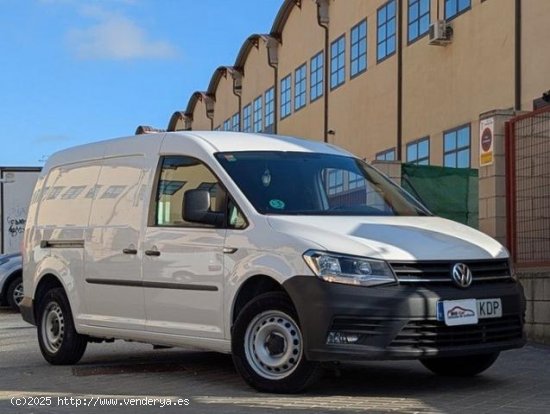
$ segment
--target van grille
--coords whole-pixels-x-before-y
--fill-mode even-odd
[[[509,264],[507,259],[501,259],[497,260],[459,261],[431,261],[409,262],[391,262],[390,264],[399,282],[403,284],[421,283],[427,283],[452,284],[452,268],[457,263],[464,263],[470,268],[473,278],[473,284],[480,283],[486,283],[508,281],[512,281]]]
[[[473,325],[447,326],[441,322],[430,320],[410,321],[395,338],[389,347],[434,348],[442,349],[440,348],[473,345],[508,341],[522,338],[523,334],[522,329],[522,325],[519,316],[509,316],[500,318],[479,320],[478,324]]]

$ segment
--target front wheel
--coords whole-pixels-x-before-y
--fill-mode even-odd
[[[63,288],[55,288],[50,290],[43,296],[39,302],[38,309],[37,329],[39,343],[42,354],[47,361],[54,365],[68,365],[77,363],[81,358],[85,351],[87,344],[87,340],[86,336],[81,335],[76,332],[69,302]]]
[[[259,296],[244,307],[238,316],[232,331],[232,345],[233,361],[238,372],[248,384],[260,391],[278,393],[293,393],[300,392],[315,381],[320,373],[318,364],[307,360],[304,351],[304,343],[301,329],[292,303],[284,293],[276,292],[271,292]]]
[[[447,376],[474,376],[481,373],[489,368],[495,362],[499,355],[499,351],[495,353],[457,357],[432,358],[426,359],[421,359],[421,363],[427,368],[438,375]]]

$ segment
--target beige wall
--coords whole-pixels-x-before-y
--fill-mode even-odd
[[[192,116],[193,121],[192,122],[192,130],[212,130],[211,121],[207,116],[206,107],[204,100],[199,99],[196,104],[193,111]]]
[[[402,155],[406,161],[406,143],[429,135],[431,164],[443,165],[443,131],[467,124],[471,126],[471,166],[478,167],[479,115],[490,110],[512,108],[515,102],[514,79],[514,14],[515,0],[471,0],[471,9],[451,20],[454,31],[452,43],[445,47],[429,45],[428,35],[409,45],[407,37],[407,0],[403,0],[402,45],[403,76]],[[330,60],[330,43],[344,33],[346,37],[346,82],[330,92],[329,79],[325,79],[324,93],[328,93],[328,129],[335,132],[327,136],[329,141],[345,148],[361,157],[373,159],[377,153],[397,146],[398,59],[396,54],[381,62],[376,62],[377,24],[377,9],[387,0],[329,0],[329,50],[324,52]],[[278,79],[274,82],[274,71],[268,64],[266,42],[260,37],[257,47],[252,47],[243,64],[242,109],[276,83],[278,89],[282,78],[292,73],[292,114],[278,123],[278,133],[322,140],[324,133],[325,98],[309,103],[310,73],[310,58],[324,48],[324,31],[317,23],[317,6],[314,0],[302,0],[301,7],[294,6],[283,25],[279,25],[281,42],[278,49]],[[522,109],[531,109],[533,100],[549,88],[550,55],[547,46],[550,35],[544,28],[550,17],[550,0],[530,0],[523,2]],[[367,71],[350,80],[350,32],[352,27],[367,17]],[[215,126],[220,125],[236,111],[237,100],[232,91],[232,82],[230,76],[221,80],[216,91]],[[294,70],[307,62],[307,106],[294,112]],[[210,125],[205,113],[203,103],[198,102],[194,115],[193,129],[209,129]],[[438,0],[431,0],[431,22],[435,21]],[[277,91],[275,114],[280,118],[280,90]],[[444,12],[444,1],[440,0],[440,19]]]
[[[373,159],[376,153],[395,146],[397,141],[397,91],[396,87],[397,61],[395,55],[376,65],[376,9],[384,2],[376,1],[349,0],[344,2],[337,0],[332,0],[330,4],[330,31],[329,48],[331,43],[344,33],[346,37],[346,83],[329,93],[329,128],[336,133],[329,141],[345,148],[361,157]],[[366,17],[367,19],[367,71],[350,80],[350,29]]]
[[[322,99],[317,99],[310,105],[309,97],[310,87],[310,59],[324,48],[324,31],[317,23],[317,8],[315,2],[311,0],[304,0],[300,7],[294,7],[286,22],[281,34],[282,43],[279,48],[279,87],[281,79],[290,74],[292,78],[291,85],[292,97],[291,116],[280,120],[280,109],[277,107],[277,116],[279,120],[278,133],[288,135],[294,135],[323,141],[324,122],[323,113],[324,104]],[[295,70],[305,63],[306,67],[307,80],[306,85],[306,106],[295,111],[294,106],[295,80]]]
[[[532,110],[532,103],[534,99],[541,97],[543,92],[550,90],[550,54],[549,50],[550,40],[550,32],[548,29],[548,24],[550,20],[550,1],[546,0],[524,0],[522,10],[522,89],[521,110]]]
[[[258,47],[252,47],[249,53],[243,68],[242,93],[242,99],[241,104],[243,108],[259,96],[264,94],[266,90],[273,86],[274,82],[274,70],[268,64],[268,59],[266,43],[263,39],[258,39]],[[242,113],[241,115],[241,123],[242,121]]]
[[[481,4],[479,0],[472,0],[472,9],[450,21],[454,31],[452,43],[445,47],[428,45],[429,39],[425,37],[408,46],[406,36],[403,40],[403,157],[405,161],[406,143],[425,136],[430,136],[431,153],[431,164],[441,165],[443,161],[442,132],[467,123],[471,124],[471,142],[472,146],[471,163],[473,167],[478,167],[479,127],[479,115],[489,110],[514,107],[514,0],[487,1]],[[432,4],[432,16],[435,16],[435,4]],[[404,18],[404,31],[407,22]]]
[[[238,97],[233,92],[233,79],[231,75],[227,70],[224,75],[222,75],[217,87],[214,92],[216,101],[214,113],[214,127],[221,126],[223,129],[223,124],[227,119],[231,119],[232,116],[239,111]]]

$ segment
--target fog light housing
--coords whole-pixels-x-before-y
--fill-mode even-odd
[[[326,344],[353,344],[358,342],[361,336],[357,334],[335,331],[330,331],[328,334]]]

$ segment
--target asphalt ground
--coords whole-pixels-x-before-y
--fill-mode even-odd
[[[550,347],[531,344],[522,349],[502,353],[498,361],[485,374],[472,378],[442,378],[432,374],[417,361],[365,363],[341,366],[340,371],[327,371],[319,384],[305,393],[297,395],[273,395],[260,393],[248,387],[235,372],[230,356],[188,349],[169,349],[155,350],[149,345],[118,341],[106,344],[90,344],[81,362],[74,366],[49,366],[42,357],[38,347],[35,327],[24,322],[19,314],[0,308],[0,413],[240,413],[356,413],[365,412],[396,413],[550,413]]]

